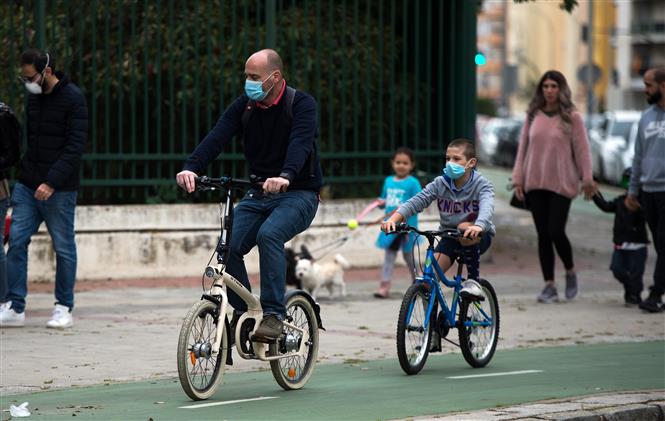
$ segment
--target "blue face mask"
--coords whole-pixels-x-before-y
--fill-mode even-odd
[[[447,176],[453,180],[459,179],[461,177],[465,174],[465,167],[455,163],[449,161],[446,165],[443,170],[443,174]]]
[[[267,96],[270,91],[274,86],[274,84],[268,91],[264,92],[262,86],[265,81],[272,76],[273,72],[263,81],[253,81],[246,78],[245,87],[245,91],[248,97],[253,100],[257,101],[261,101]]]

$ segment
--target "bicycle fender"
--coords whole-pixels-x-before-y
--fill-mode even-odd
[[[315,312],[319,329],[323,330],[327,330],[323,327],[320,315],[320,306],[314,300],[309,293],[305,291],[297,289],[293,289],[286,292],[284,300],[285,304],[291,297],[295,296],[300,295],[304,297],[308,300]]]

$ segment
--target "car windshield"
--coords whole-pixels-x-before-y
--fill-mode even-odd
[[[632,121],[615,121],[613,125],[612,130],[611,136],[621,137],[627,140],[629,136],[630,130],[634,122]]]

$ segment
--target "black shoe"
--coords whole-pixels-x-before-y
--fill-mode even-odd
[[[276,341],[283,333],[283,324],[281,320],[279,320],[277,316],[271,314],[263,318],[251,341],[266,343],[271,343]]]
[[[653,313],[663,312],[662,303],[662,299],[660,295],[650,294],[648,298],[644,301],[639,304],[639,308],[648,312]]]
[[[632,307],[638,305],[642,302],[641,298],[639,294],[635,294],[627,293],[624,296],[625,302],[625,306],[628,307]]]

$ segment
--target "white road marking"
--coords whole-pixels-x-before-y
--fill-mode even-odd
[[[539,373],[544,371],[542,370],[524,370],[520,371],[516,371],[499,373],[493,373],[473,375],[459,376],[455,376],[445,377],[448,379],[461,379],[474,378],[489,377],[498,376],[515,375],[524,374]]]
[[[179,407],[179,409],[195,409],[207,407],[216,406],[226,405],[244,402],[257,401],[271,399],[276,399],[276,397],[265,396],[267,397],[262,397],[246,399],[234,400],[229,401],[215,402],[200,404],[184,406]]]

